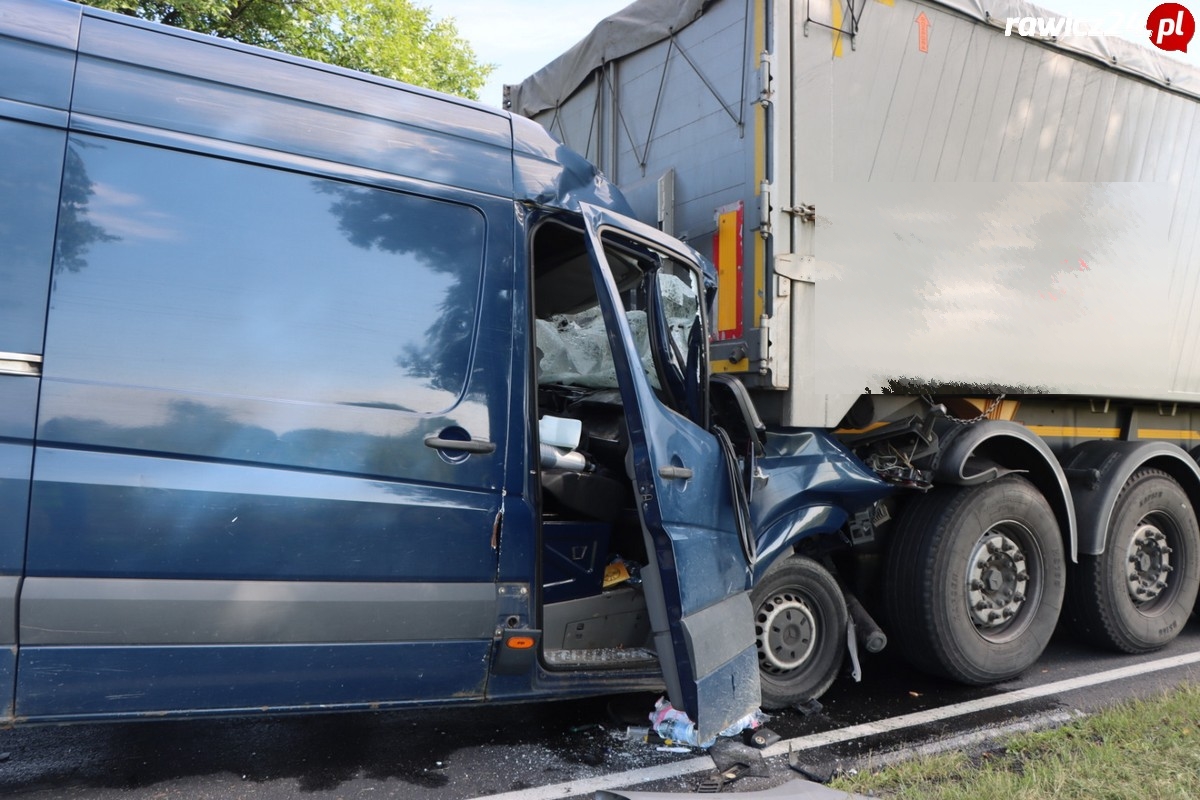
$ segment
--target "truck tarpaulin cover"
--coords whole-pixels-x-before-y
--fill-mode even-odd
[[[556,108],[582,85],[592,72],[604,64],[640,50],[668,38],[693,22],[712,4],[713,0],[639,0],[602,21],[590,34],[552,62],[517,85],[505,86],[506,107],[518,114],[531,117],[547,109]],[[1047,46],[1098,61],[1113,69],[1142,77],[1157,84],[1194,97],[1200,97],[1200,73],[1193,67],[1156,51],[1146,42],[1135,44],[1111,36],[1065,35],[1054,39],[1039,39]],[[1046,8],[1019,0],[931,0],[932,4],[955,11],[969,18],[1004,29],[1009,18],[1052,18],[1064,16]],[[864,20],[869,18],[870,5],[865,8]]]
[[[640,0],[601,21],[590,34],[556,59],[520,84],[505,87],[506,107],[518,114],[531,117],[542,110],[556,107],[571,95],[596,68],[661,41],[687,26],[703,13],[712,0]]]

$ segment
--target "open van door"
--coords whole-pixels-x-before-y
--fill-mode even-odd
[[[730,470],[718,436],[706,429],[707,337],[703,314],[705,288],[696,256],[656,230],[603,209],[581,204],[588,234],[588,248],[628,428],[631,456],[627,461],[651,564],[643,573],[651,628],[671,702],[696,721],[698,740],[703,742],[760,706],[760,694],[752,609],[748,593],[752,576],[745,543],[751,532],[740,529]]]

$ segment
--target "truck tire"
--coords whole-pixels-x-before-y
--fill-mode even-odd
[[[1081,555],[1068,587],[1067,608],[1073,630],[1091,643],[1129,653],[1144,653],[1164,646],[1179,634],[1192,611],[1200,584],[1200,530],[1190,501],[1178,483],[1166,473],[1155,469],[1142,469],[1128,479],[1114,503],[1104,552],[1099,556]]]
[[[751,598],[755,613],[755,632],[759,659],[762,706],[767,709],[780,709],[818,698],[829,688],[839,673],[846,645],[847,607],[839,585],[830,572],[812,559],[801,556],[791,556],[774,564],[752,590]]]
[[[938,488],[911,503],[899,523],[886,561],[884,598],[891,624],[889,632],[908,661],[924,671],[976,686],[1010,679],[1030,667],[1041,654],[1054,631],[1063,602],[1065,569],[1063,541],[1054,513],[1041,493],[1021,475],[1009,475],[979,486]]]

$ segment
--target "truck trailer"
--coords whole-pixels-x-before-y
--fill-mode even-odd
[[[764,702],[774,707],[821,694],[838,673],[848,601],[864,630],[873,631],[872,615],[909,661],[928,672],[976,685],[1008,679],[1034,664],[1058,624],[1099,646],[1137,654],[1164,646],[1182,630],[1196,602],[1200,548],[1195,511],[1200,495],[1200,314],[1196,313],[1200,253],[1200,72],[1145,45],[1094,34],[1073,21],[1016,0],[640,0],[600,23],[589,36],[519,85],[505,86],[505,107],[534,120],[592,161],[623,191],[641,220],[711,253],[718,272],[711,338],[712,372],[740,383],[766,431],[820,433],[843,445],[893,490],[868,508],[849,509],[838,530],[812,528],[781,551],[759,548],[752,602]],[[764,533],[756,497],[789,491],[780,478],[755,472],[761,442],[750,442],[740,453],[754,531]]]

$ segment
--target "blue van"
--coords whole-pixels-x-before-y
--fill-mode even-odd
[[[705,261],[687,246],[628,218],[625,200],[591,166],[523,118],[412,87],[54,0],[7,0],[0,9],[0,638],[0,722],[52,722],[159,716],[391,708],[410,704],[503,701],[665,688],[707,737],[759,705],[763,632],[752,623],[751,582],[801,535],[835,530],[887,490],[853,458],[819,435],[794,433],[763,450],[761,425],[732,380],[709,380],[706,315],[713,283]],[[790,489],[822,483],[821,514]],[[776,487],[749,520],[747,490]],[[764,481],[772,470],[801,466],[806,479]],[[805,622],[844,637],[845,621],[810,617]]]

